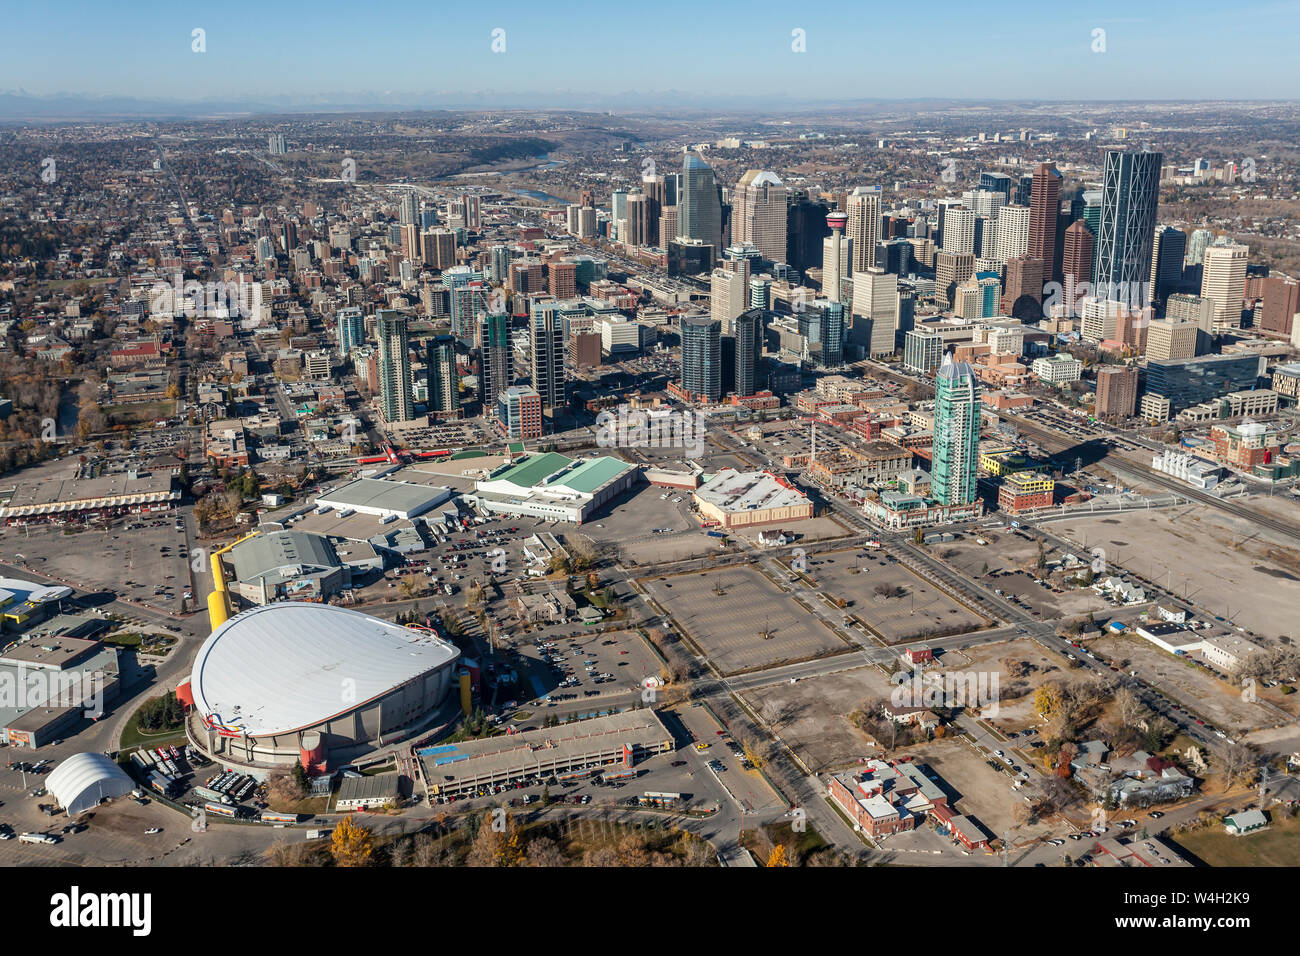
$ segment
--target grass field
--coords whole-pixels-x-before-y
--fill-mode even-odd
[[[157,733],[146,733],[140,730],[139,725],[140,708],[132,715],[122,733],[119,745],[119,749],[135,748],[140,746],[157,747],[169,744],[185,742],[186,736],[183,725],[179,724],[173,728],[169,728]]]
[[[1285,818],[1279,813],[1270,811],[1271,824],[1268,829],[1245,835],[1237,836],[1226,833],[1221,825],[1211,826],[1195,832],[1173,836],[1171,840],[1208,865],[1214,867],[1242,867],[1253,866],[1276,867],[1300,867],[1300,817]]]

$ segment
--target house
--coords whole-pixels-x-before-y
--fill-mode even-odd
[[[904,652],[903,656],[904,662],[910,666],[915,667],[930,663],[934,661],[933,649],[929,646],[925,644],[907,648]]]
[[[1130,756],[1112,760],[1111,770],[1121,775],[1109,784],[1109,794],[1120,805],[1148,806],[1155,803],[1170,801],[1190,796],[1195,788],[1195,780],[1169,761],[1138,749]]]
[[[1186,621],[1186,611],[1180,608],[1169,606],[1159,605],[1156,609],[1158,615],[1162,621],[1175,624],[1184,624]]]
[[[882,706],[882,715],[897,724],[902,725],[912,725],[931,732],[941,724],[940,718],[927,706],[908,706],[895,704],[887,701]]]

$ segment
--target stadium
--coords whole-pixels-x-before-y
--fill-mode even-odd
[[[355,760],[369,751],[422,729],[431,721],[455,681],[459,649],[429,633],[410,629],[354,611],[322,604],[287,602],[252,608],[225,621],[200,647],[190,678],[176,693],[190,708],[187,730],[192,743],[218,762],[255,771],[293,765],[299,759],[310,773]]]

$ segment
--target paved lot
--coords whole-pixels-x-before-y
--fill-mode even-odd
[[[927,636],[966,632],[982,627],[986,622],[936,588],[931,582],[923,580],[901,565],[876,552],[849,549],[808,557],[807,573],[827,596],[851,602],[846,611],[861,618],[889,644]],[[877,589],[885,589],[890,593],[877,593]]]
[[[670,612],[715,665],[725,674],[808,658],[844,649],[846,644],[762,574],[743,566],[646,581],[650,594]]]
[[[0,535],[0,558],[21,563],[23,559],[37,572],[67,581],[83,591],[115,591],[128,603],[142,603],[154,608],[180,612],[184,592],[191,586],[190,563],[184,533],[174,529],[175,512],[153,517],[136,517],[119,521],[108,533],[89,530],[66,535],[56,527],[33,528],[29,536],[23,528],[5,528]],[[126,523],[145,525],[127,530]],[[156,588],[164,588],[163,593],[155,593]]]

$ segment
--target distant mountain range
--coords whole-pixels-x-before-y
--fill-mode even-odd
[[[796,97],[749,96],[697,91],[610,92],[602,93],[572,92],[439,91],[419,93],[354,92],[293,96],[273,96],[250,99],[176,100],[73,93],[37,95],[21,90],[0,91],[0,123],[125,119],[184,119],[294,113],[340,113],[443,109],[506,110],[598,110],[646,112],[742,110],[760,112],[799,110],[896,110],[909,104],[923,105],[928,109],[990,107],[995,109],[1029,105],[1027,101],[936,98],[905,99],[815,100]]]

